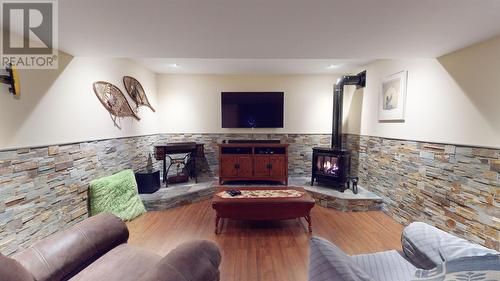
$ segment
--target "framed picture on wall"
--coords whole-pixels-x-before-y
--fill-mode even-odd
[[[388,76],[383,79],[381,85],[381,90],[379,96],[379,112],[378,116],[380,121],[404,121],[405,115],[407,84],[408,71],[405,70]]]

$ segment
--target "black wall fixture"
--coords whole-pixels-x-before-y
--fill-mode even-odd
[[[0,75],[0,83],[8,84],[10,86],[9,88],[9,92],[13,94],[15,96],[19,96],[20,94],[20,86],[19,77],[17,71],[12,65],[13,64],[9,64],[6,69],[6,70],[8,74],[6,75]]]

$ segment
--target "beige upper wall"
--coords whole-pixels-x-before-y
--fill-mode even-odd
[[[331,128],[333,93],[333,85],[339,76],[335,75],[172,75],[164,74],[158,76],[159,105],[162,109],[160,113],[160,131],[171,133],[304,133],[331,133]],[[284,129],[223,129],[221,125],[221,94],[225,91],[285,91],[285,110]]]
[[[367,66],[367,87],[362,90],[358,90],[352,98],[350,116],[347,126],[344,131],[350,133],[395,138],[494,147],[500,147],[500,37],[489,41],[463,49],[437,59],[395,60],[381,60]],[[408,70],[408,82],[406,115],[405,122],[399,123],[383,123],[378,121],[378,98],[382,78],[402,70]]]
[[[364,67],[367,71],[367,85],[364,89],[354,91],[354,87],[346,87],[344,102],[344,132],[349,133],[402,139],[493,147],[500,147],[500,114],[498,108],[500,104],[500,37],[450,54],[437,59],[381,60]],[[332,99],[332,88],[338,76],[334,75],[176,75],[162,74],[158,76],[159,104],[161,108],[159,128],[161,132],[178,133],[238,133],[242,132],[259,133],[331,133]],[[285,129],[221,129],[220,91],[285,91]],[[386,76],[402,70],[408,70],[407,102],[405,122],[378,122],[378,96],[380,92],[381,80]]]
[[[331,133],[332,101],[332,89],[338,75],[170,75],[156,74],[128,59],[110,58],[75,58],[61,53],[60,70],[20,70],[21,98],[17,100],[8,93],[8,86],[0,83],[0,149],[35,146],[164,132],[175,133]],[[358,134],[425,141],[500,147],[500,116],[498,108],[500,104],[500,37],[435,59],[395,60],[381,60],[367,66],[367,88],[354,92],[352,87],[347,87],[344,103],[344,132]],[[285,129],[221,129],[220,96],[221,91],[285,91]],[[153,106],[158,110],[155,114],[146,108],[139,108],[140,121],[125,117],[121,121],[122,129],[115,127],[109,115],[94,95],[91,83],[101,79],[114,83],[123,90],[122,75],[136,76],[143,85]],[[378,118],[378,99],[381,78],[401,70],[409,70],[406,119],[404,123],[379,123]]]
[[[93,82],[100,80],[111,82],[124,91],[122,80],[123,75],[130,75],[136,77],[144,87],[149,99],[153,106],[157,108],[156,74],[129,59],[95,58],[72,57],[60,52],[59,70],[20,70],[21,95],[18,100],[8,93],[8,86],[3,83],[0,87],[0,149],[57,144],[136,135],[152,134],[158,132],[157,123],[157,115],[147,108],[139,108],[140,122],[130,118],[122,118],[120,122],[122,129],[115,126],[108,113],[94,94],[92,86]]]

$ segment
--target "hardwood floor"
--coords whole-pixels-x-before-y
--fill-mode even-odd
[[[129,243],[146,248],[161,255],[165,255],[179,244],[194,239],[205,239],[215,241],[222,251],[221,281],[307,281],[308,255],[308,240],[311,235],[307,233],[305,221],[292,220],[277,222],[255,222],[225,221],[221,235],[214,234],[215,212],[211,209],[210,200],[200,202],[161,212],[150,212],[128,223],[130,234]],[[403,227],[395,221],[381,212],[341,212],[316,205],[312,211],[313,235],[324,237],[337,245],[349,254],[359,254],[394,249],[401,250],[400,237]]]

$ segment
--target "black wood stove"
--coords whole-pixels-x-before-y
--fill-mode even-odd
[[[353,191],[357,194],[357,178],[352,176],[350,171],[351,161],[351,152],[347,149],[343,148],[342,139],[342,125],[343,103],[343,89],[345,85],[354,85],[358,88],[364,87],[366,83],[366,71],[364,71],[354,76],[344,76],[335,84],[334,91],[332,130],[332,140],[331,147],[313,147],[312,172],[311,185],[313,185],[315,180],[323,184],[337,188],[342,192],[350,187],[351,180],[353,184]]]

